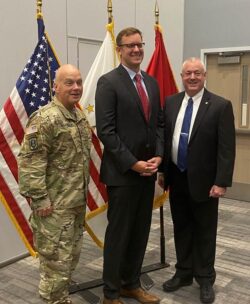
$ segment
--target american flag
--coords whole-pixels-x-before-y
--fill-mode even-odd
[[[31,211],[28,201],[19,194],[18,183],[17,157],[24,134],[25,127],[29,116],[39,108],[45,105],[50,101],[53,94],[52,88],[52,84],[55,74],[56,69],[59,67],[59,63],[49,42],[45,30],[43,19],[40,16],[37,20],[38,24],[38,42],[32,55],[25,66],[12,91],[9,97],[5,103],[0,113],[0,199],[3,203],[8,213],[30,253],[34,255],[32,236],[32,232],[29,225],[28,220]]]

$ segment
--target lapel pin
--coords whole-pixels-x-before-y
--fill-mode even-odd
[[[206,106],[208,103],[209,102],[205,102]]]

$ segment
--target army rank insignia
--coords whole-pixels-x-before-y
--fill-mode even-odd
[[[33,136],[29,138],[29,146],[31,151],[34,151],[38,149],[38,141],[37,136]]]

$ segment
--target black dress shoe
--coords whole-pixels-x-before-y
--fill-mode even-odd
[[[206,283],[202,285],[201,284],[200,291],[200,301],[203,303],[213,303],[215,298],[215,295],[213,287],[210,283]]]
[[[175,276],[174,275],[171,279],[163,283],[163,290],[166,292],[170,292],[178,290],[180,287],[185,286],[191,285],[193,283],[193,279],[191,278],[182,278]]]

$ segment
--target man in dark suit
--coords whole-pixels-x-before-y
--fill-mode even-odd
[[[159,90],[156,80],[139,69],[144,55],[142,36],[141,32],[135,28],[126,28],[119,33],[116,39],[118,53],[122,62],[119,67],[101,77],[98,82],[96,93],[96,121],[97,133],[104,146],[103,157],[101,167],[101,180],[107,185],[108,201],[108,224],[105,235],[103,280],[104,280],[104,303],[121,304],[120,296],[134,298],[142,303],[158,303],[160,299],[142,289],[140,283],[140,274],[149,234],[151,222],[156,173],[163,156],[163,119],[160,104]]]
[[[215,297],[213,287],[216,275],[214,266],[215,258],[218,211],[218,202],[220,197],[224,196],[227,187],[231,187],[235,155],[235,139],[234,116],[231,102],[210,92],[204,88],[206,73],[203,63],[198,58],[190,58],[184,62],[181,75],[185,91],[167,98],[164,111],[165,119],[165,145],[164,170],[165,188],[169,187],[169,192],[170,205],[174,228],[174,236],[177,262],[175,275],[163,284],[163,289],[167,292],[175,291],[181,287],[192,284],[194,277],[200,286],[200,299],[202,303],[212,303]],[[164,184],[162,179],[159,184]]]

